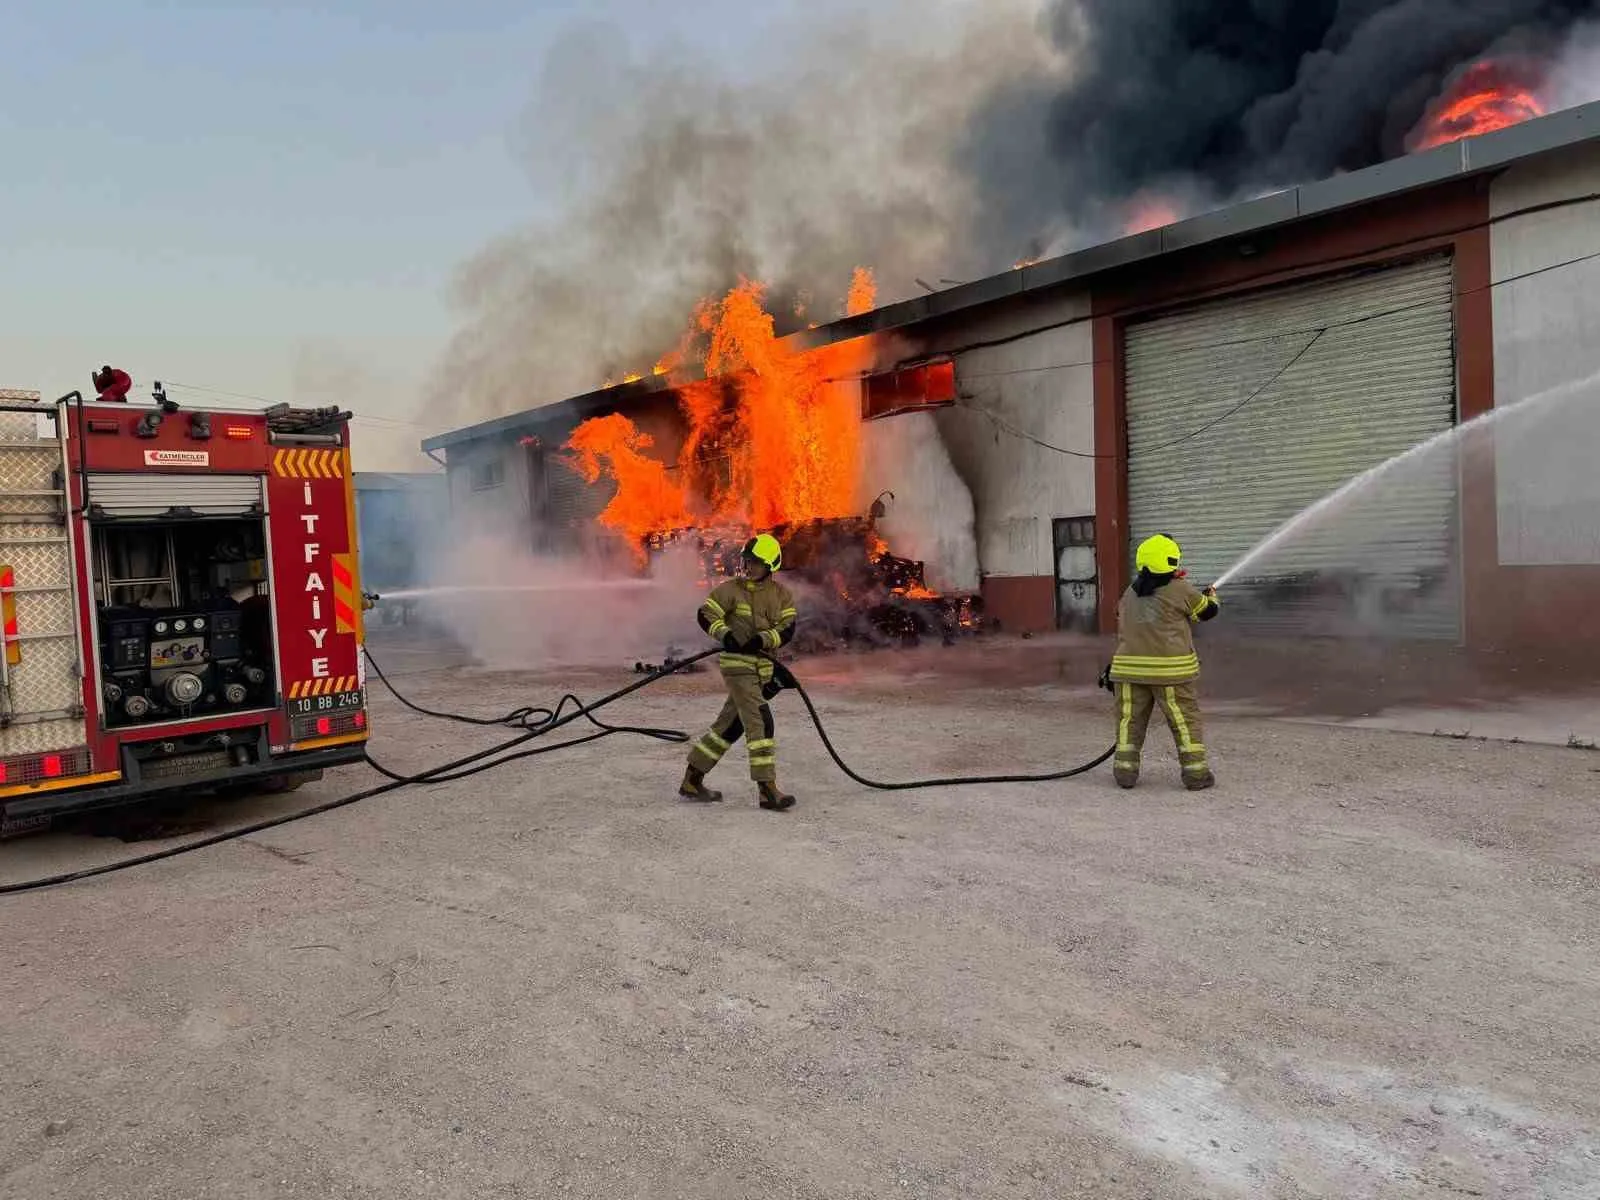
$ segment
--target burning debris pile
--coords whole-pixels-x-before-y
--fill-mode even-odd
[[[795,351],[779,338],[760,286],[745,281],[720,301],[700,305],[689,335],[658,367],[673,376],[684,433],[674,465],[650,455],[655,440],[626,417],[615,413],[585,421],[569,438],[570,464],[589,484],[609,477],[617,491],[597,522],[631,546],[642,569],[669,547],[693,545],[707,582],[733,574],[743,542],[755,530],[772,531],[785,545],[785,576],[802,582],[809,602],[803,645],[906,643],[936,634],[946,641],[980,627],[980,602],[973,596],[941,596],[927,587],[923,563],[894,555],[877,531],[875,519],[855,511],[862,457],[860,377],[874,355],[866,341],[807,351]],[[866,312],[875,302],[871,272],[856,270],[845,311]],[[698,374],[684,369],[691,362],[701,365]]]
[[[888,644],[913,645],[935,635],[945,644],[985,631],[981,597],[968,594],[943,595],[926,587],[924,563],[894,555],[877,532],[873,517],[823,519],[775,526],[772,531],[784,545],[784,581],[802,596],[802,618],[794,645],[801,652],[822,652],[844,647],[874,647]],[[675,547],[690,547],[700,563],[707,586],[736,572],[747,529],[681,529],[651,535],[645,544],[653,558]]]

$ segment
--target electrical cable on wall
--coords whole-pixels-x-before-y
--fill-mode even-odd
[[[1156,452],[1184,444],[1231,418],[1254,401],[1303,358],[1322,336],[1334,330],[1348,328],[1429,307],[1433,301],[1421,301],[1377,311],[1343,321],[1330,322],[1318,328],[1276,332],[1259,336],[1196,344],[1188,350],[1202,350],[1249,345],[1281,340],[1299,334],[1311,334],[1311,340],[1284,366],[1243,401],[1220,416],[1179,439],[1154,447],[1140,447],[1141,452]],[[1057,446],[1014,425],[991,410],[972,403],[963,403],[956,406],[986,418],[1009,434],[1065,456],[1089,460],[1121,461],[1121,454],[1102,454]],[[1457,298],[1479,294],[1556,270],[1600,259],[1600,252],[1593,252],[1503,278],[1479,287],[1455,292]],[[1105,360],[1092,359],[1039,367],[987,373],[961,374],[958,378],[963,381],[1090,367],[1102,364]],[[1081,317],[1033,332],[1043,332],[1094,319]],[[947,353],[968,353],[974,347],[965,347]]]
[[[1254,401],[1306,356],[1314,345],[1328,330],[1317,331],[1295,355],[1241,401],[1217,417],[1188,434],[1168,442],[1150,447],[1140,447],[1141,453],[1156,453],[1182,445],[1197,438],[1235,415]],[[970,404],[958,404],[959,407],[985,417],[1014,436],[1060,454],[1072,457],[1091,460],[1120,460],[1121,455],[1085,452],[1059,447],[1011,425],[992,411]]]

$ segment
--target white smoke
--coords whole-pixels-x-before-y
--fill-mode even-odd
[[[1585,22],[1575,27],[1555,63],[1544,89],[1544,100],[1548,109],[1557,110],[1600,100],[1600,22]]]
[[[1005,266],[961,234],[978,202],[973,180],[948,150],[997,81],[1031,71],[1048,48],[1037,35],[1038,0],[894,0],[822,20],[805,11],[798,26],[776,22],[769,37],[783,45],[782,64],[755,80],[739,79],[701,51],[632,48],[624,32],[590,24],[570,30],[541,70],[525,141],[529,171],[552,211],[482,250],[459,272],[454,293],[465,318],[432,385],[436,405],[459,424],[580,393],[631,372],[643,372],[677,345],[699,301],[722,294],[743,276],[770,284],[775,298],[810,296],[806,320],[824,322],[837,316],[854,267],[873,267],[883,301],[919,292],[916,277],[969,276]]]
[[[689,552],[670,551],[654,562],[648,579],[639,576],[626,552],[534,554],[527,533],[494,532],[461,521],[445,549],[435,555],[428,586],[416,593],[394,593],[390,598],[414,603],[419,618],[447,635],[478,662],[491,668],[516,670],[585,665],[629,665],[641,661],[659,663],[670,649],[694,653],[708,644],[694,617],[704,594],[699,564]]]
[[[887,514],[877,525],[896,556],[924,561],[927,585],[939,591],[973,591],[979,586],[974,506],[971,494],[957,473],[931,413],[909,413],[865,423],[862,432],[862,471],[859,507],[865,513],[881,491],[893,491],[893,501],[885,500]]]

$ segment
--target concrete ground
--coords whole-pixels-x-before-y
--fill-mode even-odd
[[[682,747],[618,737],[450,784],[419,787],[166,862],[46,892],[0,898],[0,1196],[21,1198],[392,1197],[1600,1197],[1600,755],[1585,751],[1222,716],[1208,733],[1222,785],[1203,795],[1179,790],[1170,744],[1154,734],[1144,785],[1122,794],[1102,770],[1062,784],[878,793],[853,785],[828,763],[793,696],[778,701],[782,768],[801,805],[783,816],[756,809],[738,749],[714,779],[731,794],[719,807],[676,802]],[[1066,765],[1102,751],[1110,735],[1100,698],[1077,682],[968,672],[971,657],[880,655],[803,664],[837,745],[858,769],[883,778]],[[591,697],[632,679],[620,671],[540,677],[438,669],[438,658],[394,644],[376,648],[420,701],[488,713],[574,688]],[[493,741],[495,735],[412,716],[374,697],[375,756],[412,771]],[[17,879],[166,846],[73,831],[0,846],[0,879]],[[353,768],[295,795],[166,813],[156,835],[223,827],[360,788],[371,773]],[[617,707],[611,719],[698,729],[718,705],[714,677],[669,680]]]

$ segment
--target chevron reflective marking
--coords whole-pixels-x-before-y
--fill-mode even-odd
[[[273,474],[286,478],[331,480],[344,478],[343,456],[339,451],[307,449],[280,449],[274,453],[272,463]]]

